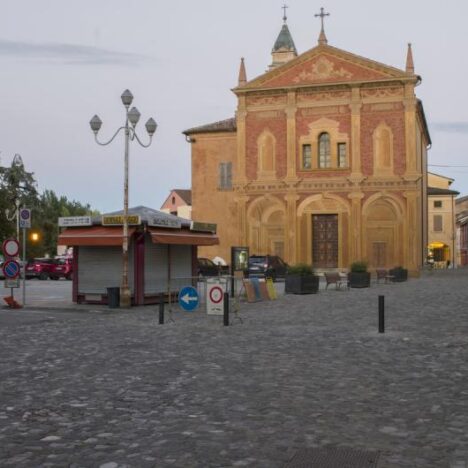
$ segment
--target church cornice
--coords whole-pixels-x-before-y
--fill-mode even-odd
[[[238,96],[244,96],[253,93],[285,93],[293,91],[311,91],[316,90],[318,91],[329,90],[360,88],[376,88],[384,86],[394,85],[401,86],[408,83],[413,84],[417,83],[419,77],[409,76],[403,76],[398,78],[391,78],[368,81],[364,80],[360,81],[328,83],[304,84],[280,86],[276,87],[261,87],[263,86],[248,88],[234,88],[230,90]]]

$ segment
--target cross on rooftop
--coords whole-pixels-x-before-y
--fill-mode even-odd
[[[286,9],[289,8],[285,3],[282,8],[284,10],[283,19],[285,23],[287,19]]]
[[[313,16],[322,18],[321,19],[321,30],[319,38],[319,44],[327,44],[327,39],[325,35],[324,28],[324,19],[326,16],[330,16],[330,13],[325,13],[324,9],[325,8],[321,7],[320,12],[320,14],[316,14]]]

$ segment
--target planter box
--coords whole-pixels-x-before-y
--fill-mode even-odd
[[[395,282],[402,282],[407,281],[408,277],[408,270],[406,269],[394,268],[396,269],[392,269],[389,271],[389,275],[393,276],[392,281]]]
[[[313,275],[304,276],[298,275],[291,275],[287,274],[285,278],[285,293],[290,294],[314,294],[318,293],[319,287],[319,283],[320,277]]]
[[[370,287],[370,280],[371,276],[369,272],[349,272],[348,275],[349,287],[352,288],[363,288]]]

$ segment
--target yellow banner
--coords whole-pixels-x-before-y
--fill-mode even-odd
[[[105,215],[107,216],[102,216],[102,225],[123,225],[124,223],[124,216],[122,215]],[[128,225],[139,225],[141,224],[141,220],[139,215],[127,215]]]

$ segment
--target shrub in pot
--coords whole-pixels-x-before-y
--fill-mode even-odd
[[[397,266],[389,271],[389,275],[393,277],[391,281],[398,282],[402,282],[407,281],[408,275],[408,270],[400,266]]]
[[[291,294],[314,294],[318,292],[319,288],[319,278],[314,272],[311,266],[306,264],[289,265],[285,279],[285,292]]]
[[[349,287],[354,288],[361,288],[370,287],[370,279],[371,275],[367,270],[367,262],[363,261],[357,261],[352,263],[350,268],[350,272],[348,273],[348,277]]]

